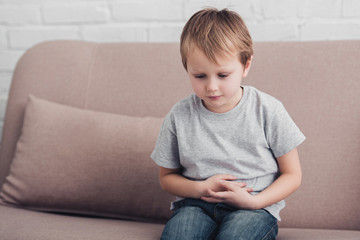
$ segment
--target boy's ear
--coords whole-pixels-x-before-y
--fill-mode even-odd
[[[243,78],[247,77],[248,73],[249,73],[253,57],[252,55],[250,59],[249,59],[244,67]]]

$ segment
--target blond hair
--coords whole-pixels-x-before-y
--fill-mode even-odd
[[[250,60],[253,53],[252,44],[252,40],[248,30],[242,18],[236,13],[227,9],[220,10],[220,11],[214,8],[206,8],[195,13],[188,21],[184,27],[181,35],[180,44],[180,50],[183,66],[187,71],[187,56],[193,46],[197,47],[204,52],[207,57],[216,63],[216,55],[235,54],[239,56],[239,59],[244,67],[249,59]]]

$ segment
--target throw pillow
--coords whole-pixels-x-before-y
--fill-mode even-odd
[[[38,210],[95,215],[130,219],[157,220],[161,221],[168,218],[170,196],[161,189],[158,182],[158,168],[150,158],[162,122],[161,118],[147,117],[136,117],[100,112],[71,107],[30,96],[26,107],[22,132],[16,147],[16,151],[9,174],[3,186],[0,196],[2,203]]]

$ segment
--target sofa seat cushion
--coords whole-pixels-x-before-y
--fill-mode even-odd
[[[145,240],[160,239],[164,225],[162,224],[128,221],[111,219],[86,217],[40,212],[4,206],[0,206],[0,231],[3,239],[12,240],[18,240],[22,239],[33,240],[46,240],[50,239],[55,240],[79,240],[83,239],[92,240],[116,240],[129,239],[136,240],[147,239]],[[360,239],[360,231],[334,230],[308,229],[280,228],[277,240],[302,240],[306,239],[317,240],[349,240]]]
[[[332,240],[351,240],[360,239],[360,231],[342,230],[338,230],[316,229],[306,229],[286,228],[280,228],[277,240]]]
[[[84,239],[89,240],[109,240],[114,239],[119,240],[124,239],[143,240],[159,239],[164,226],[162,224],[128,221],[101,218],[83,217],[40,212],[4,206],[0,206],[0,227],[1,239],[14,240],[26,239],[29,240],[80,240]]]

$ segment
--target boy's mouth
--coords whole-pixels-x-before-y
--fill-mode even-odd
[[[208,96],[208,98],[212,100],[216,100],[220,98],[221,96],[222,95],[218,96]]]

